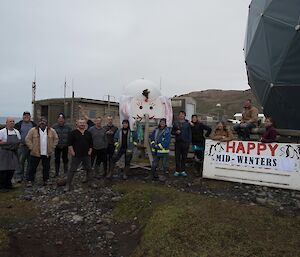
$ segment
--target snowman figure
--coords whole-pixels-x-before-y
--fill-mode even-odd
[[[119,110],[120,116],[120,120],[128,119],[130,124],[130,128],[133,129],[136,121],[143,122],[145,121],[145,115],[148,115],[150,122],[158,120],[162,118],[166,118],[168,128],[172,126],[172,119],[173,115],[171,101],[168,97],[162,95],[157,85],[149,80],[142,79],[138,79],[130,83],[124,88],[124,92],[120,99],[120,106]]]

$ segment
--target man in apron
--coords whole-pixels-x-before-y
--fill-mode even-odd
[[[19,167],[18,155],[17,153],[21,138],[20,134],[18,130],[14,129],[15,123],[13,117],[8,117],[6,121],[6,127],[0,130],[0,187],[0,192],[7,192],[12,188],[12,184],[11,180],[14,174],[14,171],[18,169]]]

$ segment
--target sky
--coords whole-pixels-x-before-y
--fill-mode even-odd
[[[208,89],[248,89],[244,60],[243,49],[248,10],[249,0],[143,0],[0,0],[0,116],[21,116],[24,110],[31,110],[32,91],[31,86],[36,73],[37,92],[35,100],[63,97],[65,78],[67,83],[67,96],[71,96],[72,88],[76,97],[84,97],[96,99],[107,99],[108,94],[118,100],[125,86],[135,79],[144,78],[160,84],[164,95],[170,96]]]

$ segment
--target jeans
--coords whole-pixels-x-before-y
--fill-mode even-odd
[[[74,175],[77,170],[77,169],[82,162],[83,168],[86,172],[86,180],[90,180],[91,178],[91,173],[92,169],[91,164],[91,157],[89,156],[72,156],[70,168],[68,172],[67,179],[67,185],[71,185]]]
[[[238,136],[244,140],[248,140],[250,139],[250,135],[251,129],[255,128],[257,126],[253,123],[246,123],[246,125],[243,129],[241,126],[241,124],[235,124],[233,127],[233,129],[237,132]],[[243,124],[245,124],[244,122]]]
[[[152,163],[151,170],[153,177],[157,177],[157,173],[156,171],[160,160],[162,160],[163,167],[163,171],[166,172],[167,172],[168,168],[169,155],[168,154],[165,154],[161,155],[154,155],[154,158]]]
[[[19,158],[20,168],[21,169],[16,171],[16,179],[18,180],[28,179],[30,167],[30,158],[31,158],[29,149],[25,144],[21,144],[19,147],[18,152]],[[25,167],[25,163],[26,161],[26,165]]]
[[[189,143],[185,142],[175,142],[175,154],[176,166],[176,170],[177,172],[181,172],[185,171],[186,167],[187,154],[188,154],[189,147]]]
[[[118,161],[119,161],[123,154],[125,155],[125,167],[128,166],[130,166],[130,164],[132,157],[132,153],[128,153],[126,148],[121,148],[118,152],[113,155],[112,159],[112,163],[114,163],[114,164]]]
[[[49,156],[41,155],[40,157],[32,156],[31,157],[29,175],[29,181],[30,181],[34,182],[35,178],[36,171],[40,161],[41,159],[42,163],[43,181],[46,182],[49,178],[50,165],[50,161],[51,157]]]

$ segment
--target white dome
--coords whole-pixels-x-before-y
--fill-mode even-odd
[[[143,91],[146,90],[150,91],[149,92],[149,96],[148,94],[149,99],[155,99],[162,95],[161,94],[161,93],[158,86],[153,82],[145,79],[138,79],[129,83],[124,89],[124,95],[132,96],[136,98],[140,98],[144,97],[143,95]]]

